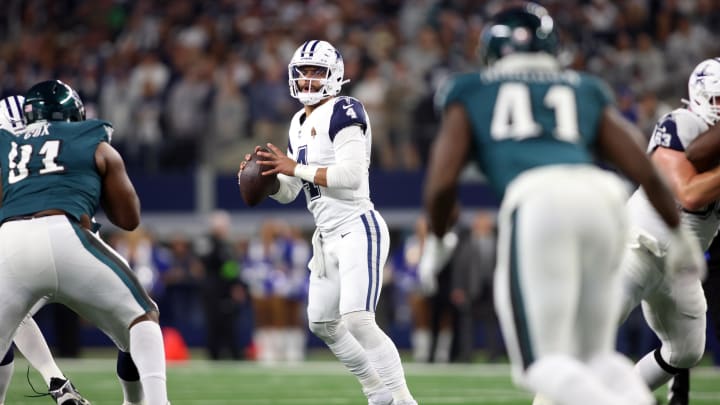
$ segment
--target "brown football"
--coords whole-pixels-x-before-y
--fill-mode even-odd
[[[269,169],[270,167],[257,164],[259,158],[256,153],[252,153],[250,161],[248,161],[245,167],[240,173],[239,186],[242,198],[248,206],[255,206],[276,190],[279,181],[276,174],[268,175],[263,176],[261,173]],[[271,152],[266,148],[260,148],[265,152]]]

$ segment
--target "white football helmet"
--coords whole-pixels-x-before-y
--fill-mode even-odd
[[[311,40],[307,41],[296,50],[288,66],[289,87],[291,96],[297,99],[304,105],[314,105],[326,98],[334,96],[340,92],[342,85],[350,80],[343,80],[344,70],[344,65],[342,57],[338,51],[330,43],[320,40]],[[318,78],[305,78],[299,69],[302,66],[317,66],[325,69],[325,77],[320,79]],[[298,85],[298,80],[320,81],[320,86],[317,92],[305,92],[301,91]]]
[[[15,133],[25,128],[22,108],[24,101],[24,97],[20,95],[4,97],[0,102],[0,128],[4,129],[10,132]]]
[[[713,58],[705,60],[696,66],[690,76],[688,83],[688,88],[689,100],[682,100],[691,110],[698,115],[709,125],[714,125],[720,118],[720,58]]]

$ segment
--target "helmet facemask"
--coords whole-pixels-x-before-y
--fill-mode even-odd
[[[331,72],[327,66],[313,65],[305,65],[301,66],[295,65],[290,65],[289,70],[289,84],[291,96],[297,99],[305,105],[315,105],[324,99],[335,95],[330,93],[328,84]],[[306,77],[302,71],[309,66],[318,69],[324,70],[324,75],[320,74],[310,74]],[[304,83],[301,88],[301,81]]]
[[[292,59],[288,66],[288,80],[290,95],[305,105],[315,105],[327,98],[335,96],[340,92],[342,85],[349,81],[343,79],[344,71],[344,65],[342,57],[332,45],[325,41],[312,40],[306,42],[296,50]],[[324,75],[315,74],[306,76],[301,72],[304,67],[313,67],[324,70]],[[314,91],[309,92],[300,87],[301,80],[306,90],[310,86]]]
[[[713,125],[720,120],[720,58],[706,60],[700,63],[694,70],[690,76],[688,83],[688,88],[689,100],[682,100],[693,112],[699,116],[709,125]]]

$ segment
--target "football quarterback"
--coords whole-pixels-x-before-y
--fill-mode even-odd
[[[389,230],[381,214],[376,210],[370,198],[369,171],[372,136],[370,121],[361,100],[339,95],[345,80],[343,59],[337,49],[325,40],[310,40],[298,47],[288,65],[289,91],[304,106],[291,118],[287,151],[283,151],[271,144],[267,145],[271,152],[257,152],[264,159],[258,163],[273,166],[266,174],[278,173],[279,187],[270,197],[282,203],[292,202],[303,189],[308,207],[314,218],[316,229],[312,239],[313,255],[309,265],[311,270],[307,312],[310,330],[324,341],[340,361],[357,377],[370,404],[416,405],[415,401],[407,386],[399,354],[393,342],[376,324],[375,311],[382,286],[383,270],[389,251]],[[241,164],[241,171],[249,157],[249,153]]]

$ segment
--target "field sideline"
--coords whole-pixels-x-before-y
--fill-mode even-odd
[[[170,399],[173,405],[210,404],[267,405],[366,405],[356,381],[337,362],[311,361],[294,365],[262,365],[251,362],[243,362],[194,360],[183,363],[169,365],[168,371]],[[420,405],[530,405],[531,395],[511,387],[508,365],[481,364],[461,365],[431,365],[406,363],[406,373],[408,382]],[[94,405],[121,405],[121,391],[114,372],[114,359],[82,359],[78,360],[60,359],[58,364]],[[691,404],[720,404],[720,368],[702,367],[693,372]],[[16,362],[14,375],[5,404],[50,404],[50,397],[30,398],[33,393],[27,382],[28,363],[20,357]],[[45,386],[36,370],[30,370],[30,379],[38,391]]]

